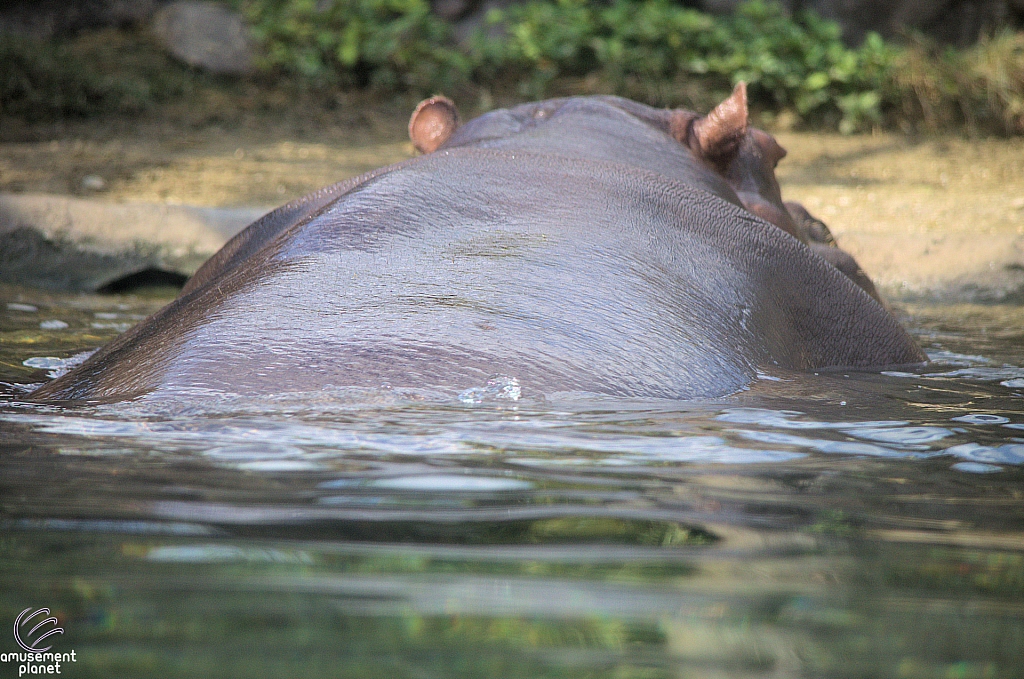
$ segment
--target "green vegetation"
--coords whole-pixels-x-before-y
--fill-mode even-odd
[[[769,117],[782,112],[797,122],[854,131],[880,125],[935,130],[952,128],[1007,134],[1024,132],[1024,36],[1004,32],[968,50],[941,49],[919,37],[906,46],[893,46],[872,33],[857,49],[844,46],[838,26],[806,11],[789,16],[775,3],[751,0],[730,16],[712,16],[679,6],[670,0],[611,0],[603,4],[578,0],[537,0],[490,13],[482,26],[460,46],[454,42],[451,26],[430,14],[427,0],[337,0],[327,10],[317,11],[317,0],[238,0],[264,50],[263,68],[318,83],[424,94],[481,88],[514,98],[537,98],[554,94],[612,92],[660,106],[710,107],[740,80],[748,82],[752,103]]]
[[[19,116],[42,115],[86,115],[116,108],[125,93],[81,63],[71,58],[68,49],[64,46],[5,34],[0,42],[0,113]]]
[[[718,98],[740,80],[747,81],[753,103],[768,111],[791,110],[804,120],[841,125],[850,131],[881,120],[880,94],[895,51],[873,35],[858,49],[848,49],[841,43],[839,27],[805,11],[789,18],[779,6],[755,0],[740,7],[734,15],[715,17],[682,7],[667,0],[615,0],[607,6],[574,0],[558,0],[554,3],[532,3],[511,9],[506,18],[496,14],[491,20],[509,22],[505,40],[485,41],[478,60],[499,74],[516,76],[530,96],[540,96],[554,78],[562,74],[577,75],[595,74],[605,89],[662,105],[690,104],[703,109],[711,102],[685,100],[688,80]]]
[[[0,115],[16,116],[36,121],[70,117],[83,117],[115,113],[136,114],[152,105],[192,96],[197,81],[211,80],[178,63],[165,53],[147,36],[132,36],[115,30],[102,30],[64,42],[53,42],[6,34],[0,35]]]
[[[448,90],[466,83],[470,67],[468,57],[453,47],[450,26],[431,13],[428,0],[336,0],[321,10],[318,0],[245,0],[239,4],[263,50],[261,65],[266,70],[278,70],[305,78],[317,85],[369,87],[381,90],[408,90],[425,93],[435,90]]]
[[[240,5],[263,49],[262,67],[322,84],[414,91],[423,94],[475,86],[513,91],[513,96],[536,98],[556,92],[570,80],[589,77],[591,91],[614,92],[659,105],[688,105],[702,109],[729,90],[737,80],[747,80],[755,104],[767,111],[791,110],[805,120],[841,126],[848,131],[881,122],[881,95],[896,51],[873,35],[857,50],[843,46],[838,26],[807,12],[788,18],[779,6],[756,0],[745,5],[733,16],[715,17],[678,6],[670,0],[612,0],[608,4],[573,0],[536,1],[489,13],[486,23],[460,47],[454,42],[451,27],[430,13],[427,0],[337,0],[326,10],[318,11],[316,0],[244,0]]]
[[[768,0],[751,0],[731,16],[714,16],[687,9],[670,0],[538,0],[490,12],[484,23],[459,42],[451,25],[430,12],[428,0],[230,0],[250,24],[259,49],[260,83],[317,92],[353,90],[421,96],[442,91],[468,101],[510,101],[566,94],[615,93],[659,106],[684,106],[703,111],[723,97],[739,79],[748,82],[752,105],[766,123],[781,122],[852,131],[881,127],[931,131],[957,129],[971,133],[1024,134],[1024,34],[1000,33],[967,50],[944,49],[918,36],[899,46],[872,34],[857,48],[843,45],[838,26],[806,11],[790,15]],[[158,69],[145,68],[128,76],[113,75],[88,59],[75,59],[72,47],[5,38],[0,44],[0,112],[23,116],[66,116],[131,111],[184,96],[189,77],[161,75]]]

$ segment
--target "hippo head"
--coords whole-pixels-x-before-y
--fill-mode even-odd
[[[616,97],[607,96],[554,99],[493,111],[460,126],[458,111],[452,101],[439,95],[423,101],[416,107],[409,124],[410,138],[417,149],[424,153],[464,146],[526,150],[544,150],[563,154],[612,159],[618,162],[629,162],[631,153],[638,164],[657,161],[659,155],[685,154],[695,161],[704,177],[689,176],[697,185],[738,204],[800,240],[807,240],[783,203],[774,168],[787,153],[770,134],[749,126],[746,84],[740,82],[730,96],[705,116],[683,109],[661,110]],[[595,147],[607,139],[616,147],[602,151]],[[550,135],[541,131],[560,125],[564,128]],[[674,149],[666,147],[666,134],[675,140]]]
[[[775,175],[775,167],[788,153],[770,134],[749,126],[746,84],[740,82],[729,97],[703,118],[689,111],[681,110],[673,111],[670,129],[673,137],[691,149],[694,154],[724,177],[733,189],[746,209],[801,240],[806,240],[783,203],[780,188]]]

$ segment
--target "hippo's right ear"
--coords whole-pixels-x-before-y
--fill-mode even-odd
[[[740,145],[748,130],[748,110],[746,84],[741,81],[736,86],[732,94],[706,116],[687,120],[672,121],[671,129],[674,137],[692,150],[694,154],[716,166],[723,168],[731,162],[739,150]],[[680,116],[686,112],[679,112]]]
[[[410,138],[416,148],[423,153],[430,153],[434,151],[450,138],[459,125],[459,115],[455,104],[445,96],[435,96],[421,102],[412,113],[409,124],[409,132]]]

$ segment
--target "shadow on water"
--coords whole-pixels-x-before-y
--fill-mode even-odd
[[[49,607],[65,632],[50,639],[54,651],[76,651],[76,661],[62,671],[73,677],[902,677],[1024,677],[1024,372],[1019,349],[1024,310],[1018,307],[909,307],[909,323],[933,361],[913,372],[764,375],[749,391],[718,401],[686,402],[531,394],[527,384],[515,402],[481,386],[472,399],[426,391],[340,390],[273,398],[177,398],[73,409],[20,403],[24,385],[42,382],[163,303],[162,297],[72,297],[5,288],[0,320],[0,507],[0,618],[10,624],[25,607]],[[0,653],[18,650],[9,638]]]

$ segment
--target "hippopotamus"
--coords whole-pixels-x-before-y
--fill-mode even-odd
[[[570,392],[678,399],[726,396],[749,387],[761,371],[867,367],[917,363],[925,357],[883,303],[855,261],[832,244],[827,228],[796,205],[785,205],[773,169],[786,152],[771,135],[750,126],[743,83],[708,115],[651,107],[615,96],[562,97],[489,112],[463,124],[452,101],[436,96],[418,105],[408,127],[419,156],[317,191],[265,215],[234,238],[200,268],[173,302],[104,347],[72,371],[34,391],[32,399],[114,401],[159,394],[182,398],[197,394],[268,395],[346,387],[436,389],[459,392],[501,375],[515,379],[525,395]]]

